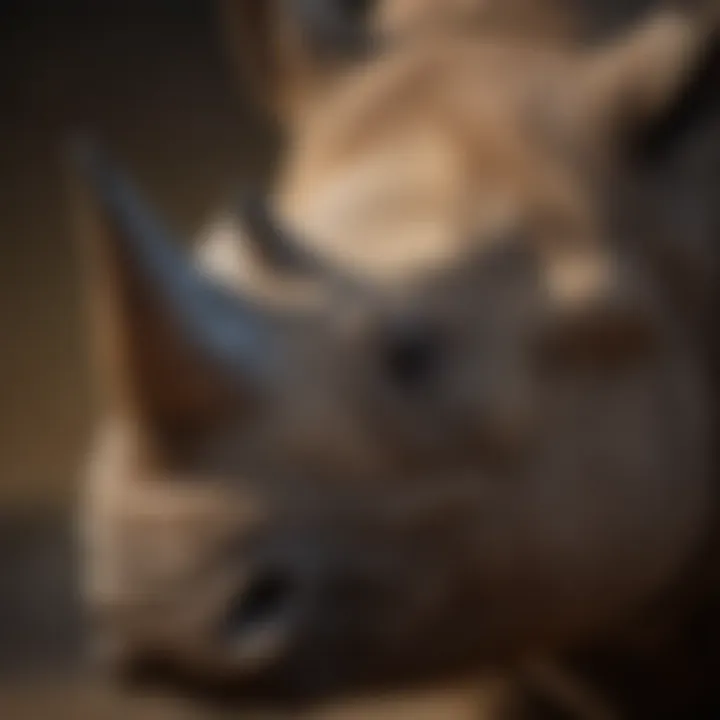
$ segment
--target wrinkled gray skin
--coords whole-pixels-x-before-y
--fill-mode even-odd
[[[107,651],[122,669],[152,668],[179,690],[310,697],[515,663],[528,654],[592,647],[598,637],[614,638],[655,618],[663,628],[695,581],[694,565],[711,544],[714,517],[712,342],[708,342],[714,273],[710,205],[689,182],[678,191],[677,177],[690,177],[708,155],[692,149],[698,133],[662,141],[631,162],[618,149],[616,96],[590,112],[577,92],[564,96],[572,117],[557,119],[567,148],[544,125],[528,128],[520,108],[549,77],[564,77],[563,88],[583,88],[597,75],[575,75],[582,63],[508,49],[471,49],[472,73],[454,52],[427,50],[377,66],[380,90],[371,90],[367,72],[309,121],[290,157],[274,202],[280,222],[250,204],[240,220],[215,228],[199,249],[200,274],[187,262],[108,162],[92,150],[80,153],[91,191],[86,226],[94,290],[101,392],[106,413],[93,454],[83,515],[88,597]],[[280,249],[291,232],[306,236],[300,255]],[[378,128],[369,128],[365,114],[379,105],[385,118]],[[610,169],[594,155],[597,147],[620,159]],[[456,120],[470,115],[472,131],[458,139]],[[468,104],[469,80],[484,90]]]

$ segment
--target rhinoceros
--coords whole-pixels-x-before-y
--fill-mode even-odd
[[[659,9],[605,43],[580,47],[489,33],[437,32],[389,48],[342,72],[295,121],[277,181],[271,193],[241,192],[232,212],[204,233],[193,255],[174,237],[104,150],[84,141],[76,146],[78,230],[86,260],[99,410],[81,517],[87,600],[98,639],[117,670],[142,672],[209,697],[305,699],[532,666],[534,657],[593,667],[600,686],[628,664],[665,683],[630,703],[631,716],[699,717],[713,684],[712,608],[716,519],[714,448],[715,370],[713,319],[716,249],[712,173],[719,148],[703,111],[714,104],[707,82],[719,12],[716,2],[695,2]],[[693,640],[681,650],[693,677],[670,672],[669,659],[692,628]]]

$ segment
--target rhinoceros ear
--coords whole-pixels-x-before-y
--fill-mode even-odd
[[[592,138],[605,137],[611,141],[619,136],[637,131],[671,108],[698,71],[720,25],[720,4],[713,0],[675,3],[673,8],[658,12],[625,35],[593,52],[576,67],[579,73],[573,90],[578,96],[579,121]]]
[[[630,362],[650,357],[657,347],[660,336],[660,314],[654,302],[651,290],[629,264],[622,264],[615,258],[595,250],[555,259],[547,268],[546,279],[547,302],[540,337],[541,357],[555,367],[579,366],[596,367],[623,366]]]
[[[71,152],[73,197],[76,204],[77,227],[86,274],[92,338],[100,395],[105,412],[159,430],[183,429],[213,420],[220,413],[267,386],[272,370],[270,320],[262,311],[229,290],[215,285],[193,264],[183,248],[146,205],[130,182],[100,150],[85,142],[74,144]]]

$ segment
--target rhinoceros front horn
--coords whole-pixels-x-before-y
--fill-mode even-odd
[[[176,417],[211,407],[232,396],[231,389],[263,389],[274,379],[274,323],[268,313],[251,301],[214,282],[201,271],[184,248],[146,204],[130,181],[99,147],[85,140],[73,144],[71,153],[74,176],[80,180],[79,189],[82,248],[88,271],[91,309],[94,315],[93,334],[99,342],[101,382],[116,407]]]

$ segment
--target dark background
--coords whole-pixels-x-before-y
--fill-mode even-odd
[[[197,229],[242,176],[266,167],[266,142],[257,117],[248,112],[222,51],[213,2],[185,0],[51,1],[0,2],[0,718],[76,717],[87,700],[65,681],[74,676],[80,655],[72,546],[72,513],[91,422],[78,261],[70,232],[61,159],[64,139],[84,128],[106,143],[175,226],[188,234]],[[108,708],[95,707],[88,717],[112,717]]]

